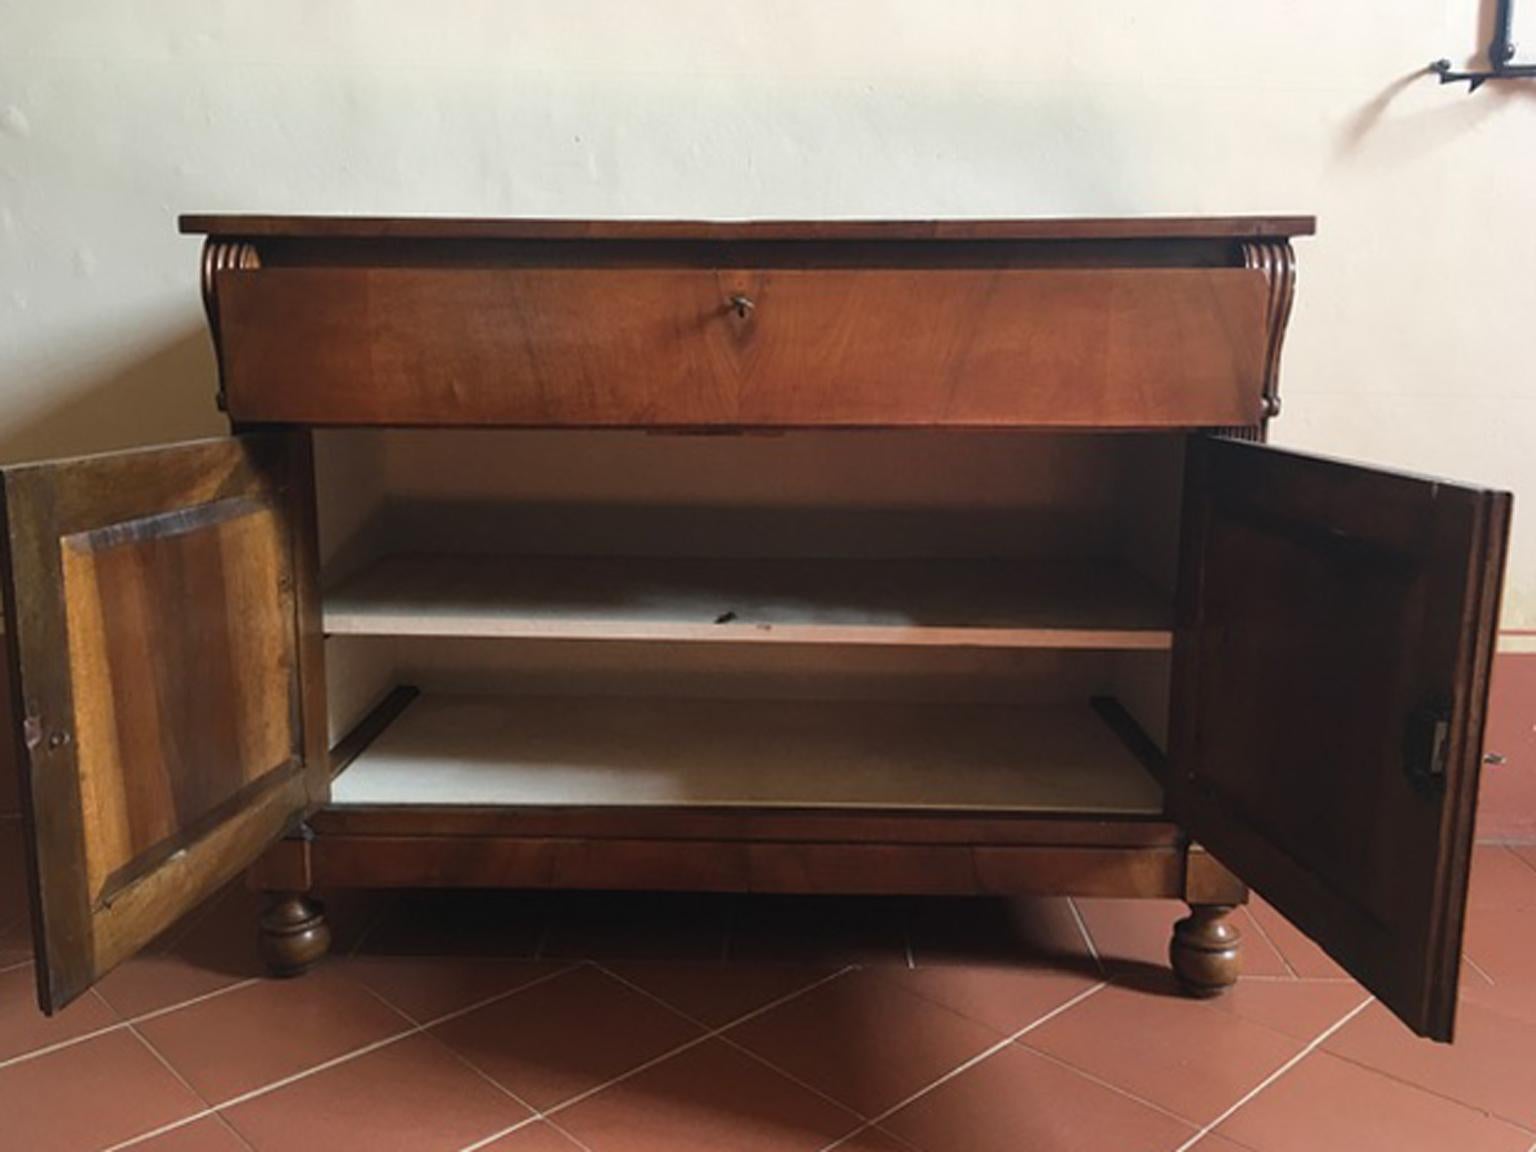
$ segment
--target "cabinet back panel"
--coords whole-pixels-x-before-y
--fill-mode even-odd
[[[319,492],[328,586],[335,587],[382,556],[478,555],[702,557],[988,557],[1077,562],[1118,561],[1168,591],[1176,542],[1182,436],[1090,433],[855,431],[718,436],[581,431],[351,429],[320,436]],[[982,700],[1080,703],[1092,695],[1126,693],[1132,710],[1159,740],[1166,710],[1166,653],[1150,652],[1123,662],[1111,652],[890,646],[853,647],[837,644],[478,638],[468,636],[333,636],[328,642],[334,740],[394,683],[414,683],[429,691],[805,698]]]
[[[1047,702],[1077,701],[1115,690],[1115,654],[1094,651],[721,644],[608,641],[457,639],[402,637],[375,651],[375,660],[390,659],[397,680],[435,692],[567,695],[717,696],[721,698],[971,700]],[[1167,663],[1167,653],[1146,653],[1148,659]]]
[[[373,555],[409,552],[648,555],[917,556],[929,555],[1102,557],[1122,552],[1127,500],[1147,499],[1141,460],[1163,436],[1007,433],[857,432],[708,437],[611,432],[409,431],[335,431],[320,438],[321,543],[331,583]],[[1177,507],[1177,469],[1157,473],[1172,489],[1161,502]]]

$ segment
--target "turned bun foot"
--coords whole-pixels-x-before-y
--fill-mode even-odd
[[[276,893],[260,920],[260,943],[262,957],[269,971],[276,976],[289,977],[303,973],[324,957],[330,947],[331,933],[324,919],[322,905],[305,895],[294,893]]]
[[[1205,998],[1218,996],[1236,983],[1241,969],[1241,935],[1228,919],[1231,907],[1212,905],[1192,905],[1190,915],[1175,924],[1170,945],[1170,964],[1182,988],[1188,995]]]

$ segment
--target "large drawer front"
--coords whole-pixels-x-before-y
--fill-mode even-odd
[[[312,268],[278,267],[219,273],[217,296],[226,399],[234,420],[333,424],[691,427],[904,426],[1168,427],[1254,424],[1260,421],[1268,288],[1261,273],[1247,269],[1084,269]]]

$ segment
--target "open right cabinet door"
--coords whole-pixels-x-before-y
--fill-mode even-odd
[[[1187,460],[1170,752],[1169,807],[1187,831],[1314,940],[1418,1033],[1449,1041],[1453,1026],[1484,720],[1511,502],[1509,495],[1289,453],[1251,442],[1192,436]]]

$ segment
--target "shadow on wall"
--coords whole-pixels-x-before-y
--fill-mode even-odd
[[[1427,60],[1423,66],[1394,79],[1349,117],[1336,138],[1333,151],[1336,160],[1345,160],[1365,146],[1369,137],[1384,129],[1386,151],[1393,156],[1409,158],[1465,135],[1466,130],[1510,102],[1536,97],[1536,82],[1494,83],[1478,90],[1474,102],[1466,99],[1470,94],[1463,83],[1446,87],[1447,104],[1397,124],[1384,123],[1392,102],[1415,85],[1440,86]],[[1475,47],[1458,58],[1448,50],[1446,54],[1459,68],[1473,70],[1488,67],[1487,49],[1497,24],[1500,0],[1481,0],[1476,29],[1466,28],[1467,36],[1475,36]]]
[[[48,386],[57,401],[26,419],[0,426],[0,462],[9,464],[173,442],[221,434],[227,426],[216,405],[216,368],[207,332],[200,324],[168,332],[129,359],[81,378],[64,377]]]
[[[183,330],[171,331],[130,358],[84,378],[64,379],[50,385],[58,402],[27,419],[0,428],[0,461],[8,464],[160,444],[221,434],[227,426],[215,403],[216,373],[212,350],[204,328],[190,325]],[[19,811],[19,783],[10,717],[10,689],[5,660],[0,660],[0,819],[14,816]]]

